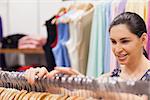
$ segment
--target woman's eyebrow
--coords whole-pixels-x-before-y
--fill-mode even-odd
[[[124,37],[124,38],[119,39],[121,40],[126,40],[131,38],[128,37]]]
[[[110,38],[110,40],[115,40],[112,38]]]
[[[119,40],[122,40],[131,39],[129,38],[131,37],[124,37]],[[110,40],[114,40],[116,39],[110,38]]]

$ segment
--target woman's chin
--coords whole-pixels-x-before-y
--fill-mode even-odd
[[[121,60],[118,61],[120,65],[126,65],[127,63],[127,61],[119,61]]]
[[[124,63],[120,63],[119,61],[120,65],[127,65]]]

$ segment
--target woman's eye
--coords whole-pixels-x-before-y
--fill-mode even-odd
[[[113,44],[116,44],[117,42],[113,40],[111,40],[112,45]]]
[[[130,41],[128,40],[123,40],[122,43],[128,43]]]

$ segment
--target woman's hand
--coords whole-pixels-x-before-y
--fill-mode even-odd
[[[41,67],[43,68],[31,68],[27,70],[26,71],[24,75],[24,76],[28,81],[30,84],[34,84],[35,80],[35,78],[40,77],[40,78],[43,77],[47,77],[51,78],[52,77],[56,74],[64,74],[73,75],[77,75],[84,76],[84,75],[73,69],[68,67],[55,67],[55,69],[50,72],[49,73],[45,67]]]
[[[25,71],[24,76],[30,84],[34,84],[35,79],[38,77],[46,77],[44,76],[48,74],[48,73],[47,69],[44,67],[40,68],[38,67],[36,68],[32,68],[28,69]]]
[[[69,67],[55,67],[56,74],[57,73],[61,73],[70,75],[74,75],[85,76],[76,70]],[[52,74],[51,75],[51,71],[48,75],[50,78]]]

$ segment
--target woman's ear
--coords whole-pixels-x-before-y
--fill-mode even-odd
[[[147,33],[143,33],[141,37],[140,38],[143,45],[146,50],[146,47],[148,39]]]

